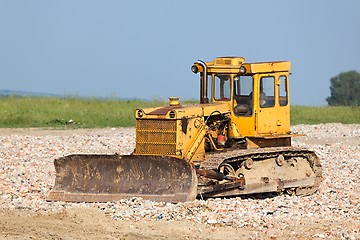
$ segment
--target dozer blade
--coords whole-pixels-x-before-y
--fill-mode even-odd
[[[196,199],[197,189],[197,177],[194,169],[191,164],[184,160],[172,157],[127,155],[103,155],[79,154],[77,155],[71,155],[60,158],[54,161],[56,172],[55,186],[48,196],[47,201],[86,202],[106,202],[131,197],[140,197],[154,201],[169,202],[177,202],[190,201]]]

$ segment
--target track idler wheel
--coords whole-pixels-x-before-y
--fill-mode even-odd
[[[277,156],[275,161],[278,166],[281,166],[285,164],[285,160],[284,156],[280,154],[281,155]]]
[[[226,176],[236,177],[235,175],[235,171],[233,167],[229,164],[226,163],[222,163],[219,167],[219,172],[223,173]]]
[[[244,161],[244,165],[246,169],[250,170],[253,166],[253,162],[252,158],[248,158]]]

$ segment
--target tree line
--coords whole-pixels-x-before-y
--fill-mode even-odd
[[[330,79],[330,96],[326,98],[326,100],[330,106],[360,106],[360,73],[353,71],[349,71],[347,72],[343,72],[334,77]]]

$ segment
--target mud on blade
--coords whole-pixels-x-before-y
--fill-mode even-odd
[[[77,155],[71,155],[60,158],[54,161],[56,172],[55,186],[48,196],[47,201],[89,202],[103,202],[122,199],[129,197],[140,197],[154,201],[177,202],[195,200],[197,192],[197,179],[195,171],[191,165],[184,160],[172,157],[127,155],[123,156],[119,155],[102,155],[81,154]]]

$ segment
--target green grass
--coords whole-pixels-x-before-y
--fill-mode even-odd
[[[134,110],[139,107],[147,107],[162,106],[165,102],[155,101],[151,102],[136,100],[121,100],[123,101],[109,99],[105,100],[93,99],[71,98],[24,97],[0,97],[0,127],[5,128],[14,128],[19,127],[26,128],[31,127],[54,128],[93,128],[116,127],[122,126],[126,127],[135,125]]]
[[[360,124],[360,106],[355,107],[347,106],[324,106],[320,107],[308,106],[291,106],[291,125],[302,124],[309,124],[332,123],[355,124]]]
[[[5,96],[0,98],[0,128],[27,128],[31,127],[48,128],[94,128],[117,127],[124,127],[135,126],[134,112],[136,108],[143,108],[167,105],[167,101],[118,100],[114,99],[86,99],[75,97],[63,98],[41,97],[27,97]],[[293,106],[291,109],[291,124],[314,124],[334,122],[345,123],[355,123],[360,124],[360,107],[321,107]],[[196,103],[198,100],[189,100],[187,101],[182,101],[182,103]]]

